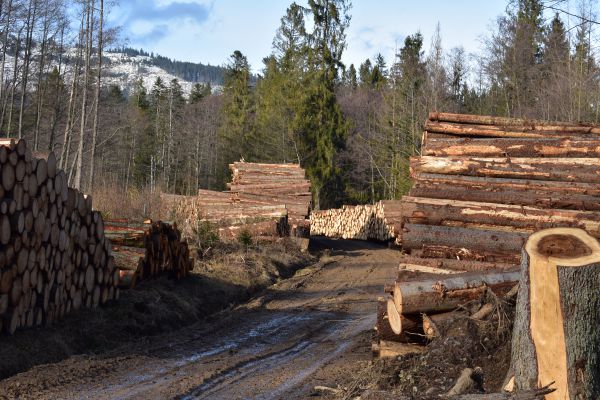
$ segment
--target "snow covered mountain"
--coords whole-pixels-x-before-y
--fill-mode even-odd
[[[223,73],[223,68],[214,66],[185,62],[174,61],[161,56],[157,56],[131,49],[105,51],[103,59],[104,65],[103,79],[105,85],[118,85],[125,93],[129,93],[135,82],[141,78],[148,93],[158,77],[167,85],[173,79],[178,79],[186,96],[190,91],[195,83],[210,83],[213,89],[217,89],[222,85]]]

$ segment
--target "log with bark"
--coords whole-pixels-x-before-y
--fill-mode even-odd
[[[600,187],[596,184],[572,182],[548,181],[465,176],[461,175],[449,175],[418,173],[413,176],[415,182],[409,194],[414,197],[437,198],[456,200],[519,205],[546,208],[567,209],[589,211],[600,211]]]
[[[422,155],[426,156],[447,157],[520,157],[524,158],[541,157],[560,157],[575,158],[600,157],[600,135],[594,139],[583,139],[567,137],[563,138],[541,138],[529,139],[511,138],[495,139],[457,138],[453,139],[428,137]]]
[[[513,334],[511,369],[516,389],[525,390],[555,382],[556,391],[547,395],[546,399],[594,399],[600,397],[600,338],[596,332],[600,323],[600,297],[598,291],[600,272],[600,243],[582,229],[556,228],[537,232],[530,237],[523,251],[522,274],[518,296]]]
[[[585,211],[554,209],[542,209],[525,206],[439,199],[420,198],[405,196],[402,202],[405,223],[467,227],[474,227],[482,229],[513,231],[517,230],[524,233],[532,233],[540,229],[563,226],[578,227],[586,230],[595,237],[600,237],[600,213]]]
[[[186,276],[193,268],[194,261],[191,255],[186,241],[181,238],[181,234],[176,225],[160,221],[131,221],[130,220],[108,220],[104,222],[104,230],[109,233],[110,239],[113,244],[112,249],[116,266],[119,271],[119,287],[124,288],[132,288],[141,280],[162,274],[167,274],[171,277],[180,279]]]
[[[433,279],[416,281],[400,282],[395,283],[393,294],[393,302],[399,314],[404,315],[424,313],[438,313],[453,310],[462,305],[480,297],[486,290],[490,290],[497,295],[501,296],[508,292],[518,282],[520,274],[516,272],[503,272],[471,273],[450,276],[443,279]]]
[[[424,173],[474,176],[539,180],[550,181],[562,181],[584,183],[600,183],[600,177],[597,173],[600,163],[600,158],[526,158],[488,157],[440,157],[423,156],[411,158],[411,174]]]

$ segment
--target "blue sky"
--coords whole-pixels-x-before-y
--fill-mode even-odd
[[[120,5],[112,10],[109,18],[110,24],[122,26],[122,35],[129,45],[180,60],[223,65],[234,50],[240,50],[247,56],[254,72],[262,68],[262,58],[270,54],[272,39],[291,0],[121,0]],[[429,48],[430,39],[439,21],[441,28],[443,45],[446,50],[456,46],[462,46],[469,52],[477,51],[480,47],[482,36],[486,34],[496,17],[505,11],[507,0],[353,0],[351,24],[347,36],[348,47],[344,55],[344,62],[358,64],[368,57],[373,58],[379,51],[389,60],[393,57],[395,45],[400,47],[406,35],[421,31],[425,38],[425,49]],[[301,4],[306,4],[306,0],[296,0]]]

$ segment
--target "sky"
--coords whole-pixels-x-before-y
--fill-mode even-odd
[[[118,6],[112,9],[108,18],[110,25],[121,26],[121,34],[124,44],[183,61],[200,62],[213,65],[225,65],[233,50],[239,50],[246,55],[253,71],[258,72],[263,68],[262,59],[270,54],[272,41],[281,19],[292,0],[120,0]],[[494,20],[505,11],[507,0],[354,0],[350,13],[352,17],[347,34],[347,48],[343,56],[343,62],[358,64],[380,53],[389,61],[393,58],[395,47],[400,48],[406,36],[421,31],[425,40],[424,49],[429,49],[431,38],[439,21],[442,35],[442,45],[446,49],[462,45],[467,52],[477,52],[481,47],[481,39],[489,30]],[[297,0],[299,4],[306,5],[307,0]]]

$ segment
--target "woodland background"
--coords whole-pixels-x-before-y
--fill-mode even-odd
[[[104,50],[120,46],[118,32],[105,27],[104,16],[110,4],[102,0],[0,0],[0,130],[3,137],[26,138],[37,151],[54,150],[72,185],[94,194],[106,188],[123,193],[141,190],[193,194],[200,188],[223,190],[229,178],[227,164],[238,159],[260,162],[300,162],[312,180],[315,207],[328,208],[342,204],[369,203],[382,199],[397,198],[409,190],[408,158],[419,153],[423,124],[430,110],[568,121],[600,122],[600,73],[596,51],[596,1],[579,0],[577,13],[567,12],[562,1],[508,0],[505,14],[498,17],[491,31],[485,34],[482,52],[468,55],[463,48],[444,49],[442,28],[430,39],[417,32],[404,38],[392,60],[379,55],[358,65],[344,65],[341,60],[346,43],[346,30],[351,22],[351,3],[347,0],[309,0],[307,7],[291,3],[273,40],[272,53],[265,55],[261,73],[255,77],[243,53],[235,49],[224,69],[201,70],[163,57],[160,63],[185,80],[202,75],[208,81],[223,83],[219,90],[212,89],[210,83],[198,83],[186,97],[177,79],[167,82],[157,79],[150,91],[139,82],[127,91],[103,83]]]

